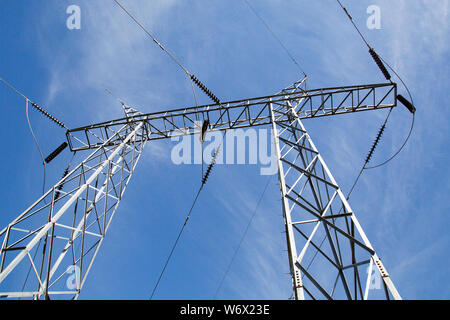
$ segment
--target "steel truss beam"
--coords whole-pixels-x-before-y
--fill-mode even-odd
[[[208,118],[210,125],[210,130],[215,131],[271,124],[271,117],[269,109],[269,102],[275,105],[283,105],[288,102],[298,105],[296,111],[299,118],[304,119],[387,108],[396,106],[396,84],[394,83],[347,86],[310,90],[306,90],[302,88],[305,78],[292,86],[283,90],[277,94],[270,96],[228,102],[220,104],[185,108],[145,114],[141,114],[73,129],[67,131],[67,139],[71,150],[79,150],[94,149],[101,145],[124,124],[135,122],[144,122],[148,140],[162,139],[194,133],[199,131],[198,123]]]
[[[90,270],[128,183],[134,171],[148,136],[144,122],[134,122],[123,125],[79,165],[5,228],[0,233],[0,297],[31,297],[35,299],[63,296],[67,298],[77,298]],[[64,191],[57,187],[64,183]],[[67,285],[70,275],[73,281]],[[125,110],[126,115],[134,110]]]
[[[298,299],[367,299],[372,278],[372,269],[374,265],[383,279],[385,299],[401,299],[387,272],[365,234],[348,202],[307,132],[301,121],[300,113],[307,97],[295,101],[287,100],[282,104],[269,102],[269,106],[274,134],[275,144],[278,159],[279,177],[285,223],[288,254],[293,286],[293,298]]]

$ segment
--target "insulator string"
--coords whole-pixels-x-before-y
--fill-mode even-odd
[[[195,81],[193,82],[218,105],[220,103],[219,99],[199,80],[184,66],[176,59],[174,55],[167,50],[148,30],[117,0],[112,0],[140,27],[158,46],[159,46],[161,50],[169,56],[184,72],[191,81]],[[195,101],[197,100],[194,91],[194,97]]]
[[[412,115],[411,126],[408,134],[403,144],[390,158],[380,164],[374,166],[368,167],[367,166],[372,157],[376,147],[380,141],[393,108],[391,108],[383,124],[378,133],[376,138],[362,167],[347,195],[346,199],[349,200],[350,196],[361,176],[364,170],[378,168],[386,164],[395,158],[403,149],[409,140],[414,127],[415,112],[411,111]],[[415,110],[413,98],[407,85],[394,69],[380,56],[379,56],[369,44],[360,31],[354,22],[351,16],[347,10],[339,0],[337,1],[346,14],[356,30],[368,48],[369,48],[369,52],[386,79],[392,82],[391,77],[384,65],[385,63],[401,82],[408,93],[411,100],[411,104]],[[309,264],[306,269],[307,271],[318,254],[319,250],[316,251]],[[326,235],[320,244],[318,248],[321,248],[326,238]],[[340,210],[340,213],[343,209],[343,205]]]
[[[9,83],[7,81],[0,77],[0,81],[4,83],[10,88],[25,99],[28,102],[37,110],[50,120],[55,123],[59,126],[65,129],[68,129],[66,125],[60,121],[59,120],[44,109],[32,101],[22,93]]]
[[[183,226],[182,226],[174,243],[164,265],[150,296],[150,300],[152,300],[167,267],[172,257],[176,247],[178,244],[182,234],[187,224],[193,210],[201,192],[209,177],[218,155],[221,149],[221,143],[216,150],[212,159],[205,174],[202,179],[202,182],[199,188],[192,204],[184,222]]]

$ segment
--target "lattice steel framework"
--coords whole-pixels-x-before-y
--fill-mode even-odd
[[[142,152],[148,134],[145,125],[141,122],[125,124],[113,133],[80,164],[5,228],[0,233],[2,243],[0,261],[0,282],[2,286],[17,289],[10,292],[1,292],[0,297],[32,297],[36,299],[43,297],[48,298],[59,295],[77,298],[91,267]],[[73,274],[74,279],[71,291],[67,289],[67,277],[63,277],[69,272]],[[27,287],[22,287],[25,274],[27,279]],[[67,191],[59,190],[62,183]]]
[[[298,114],[306,98],[299,98],[279,104],[269,103],[278,161],[278,171],[285,223],[288,253],[293,285],[294,299],[367,299],[371,282],[372,270],[375,266],[382,278],[386,299],[401,299],[386,270],[374,250],[343,193],[307,132]]]
[[[387,298],[401,299],[389,276],[368,240],[343,194],[300,121],[304,119],[396,107],[396,83],[349,86],[309,90],[305,90],[305,78],[274,95],[237,101],[144,114],[123,104],[126,117],[66,131],[71,151],[94,150],[86,159],[0,232],[0,297],[55,298],[59,296],[77,298],[83,285],[142,152],[146,141],[167,138],[199,132],[198,121],[209,119],[211,131],[266,125],[273,126],[279,167],[279,174],[290,266],[293,283],[294,298],[367,299],[370,277],[364,277],[361,267],[375,268],[382,275]],[[73,289],[67,290],[66,275],[75,269]],[[26,287],[21,287],[23,278],[27,278]],[[63,183],[66,191],[60,190]]]

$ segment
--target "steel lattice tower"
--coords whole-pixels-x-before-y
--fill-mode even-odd
[[[382,277],[386,298],[401,299],[387,272],[368,239],[343,193],[304,127],[302,120],[319,117],[396,107],[397,103],[397,88],[395,83],[349,86],[306,90],[304,78],[275,95],[216,104],[144,114],[124,105],[125,117],[66,131],[67,141],[72,151],[91,153],[82,162],[0,232],[0,297],[54,298],[61,296],[77,299],[82,288],[146,143],[153,140],[198,133],[196,119],[209,120],[211,132],[263,125],[272,126],[278,160],[278,170],[294,299],[367,299],[371,271],[366,275],[365,268],[378,270]],[[67,290],[64,276],[73,265],[77,268],[74,290]],[[31,290],[23,290],[18,280],[26,276]]]

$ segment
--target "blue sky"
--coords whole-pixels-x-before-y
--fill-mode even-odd
[[[448,0],[358,1],[342,1],[376,51],[393,66],[409,86],[417,108],[415,129],[407,146],[390,165],[365,172],[349,200],[371,242],[382,259],[401,295],[407,299],[446,299],[450,298],[449,261],[450,238],[448,234],[449,150],[449,35]],[[194,105],[191,87],[184,74],[112,1],[3,0],[0,4],[0,75],[72,128],[122,116],[121,108],[105,88],[143,113]],[[271,94],[299,79],[301,75],[282,49],[242,0],[224,1],[179,1],[171,0],[143,1],[121,0],[123,4],[193,73],[223,101]],[[171,140],[148,143],[81,295],[80,299],[147,299],[198,188],[201,171],[200,165],[173,165],[170,159]],[[267,180],[255,165],[217,165],[204,190],[156,294],[155,299],[212,299]],[[252,4],[307,72],[309,88],[383,82],[383,78],[357,34],[335,1],[252,0]],[[274,176],[233,265],[218,295],[220,299],[287,299],[291,293],[278,187]],[[0,88],[2,156],[0,170],[2,195],[0,226],[5,226],[42,193],[42,169],[39,156],[27,127],[24,100],[2,84]],[[377,111],[350,115],[309,120],[304,124],[344,192],[349,191],[387,111]],[[373,159],[373,164],[381,162],[398,149],[409,130],[410,113],[400,105],[393,112],[386,131]],[[64,140],[64,133],[32,110],[31,121],[44,153],[48,154]],[[66,152],[47,167],[47,188],[57,182],[71,155]],[[66,29],[66,8],[73,3],[81,8],[81,30]],[[371,3],[381,7],[381,30],[366,29],[367,8]],[[199,103],[208,103],[207,98],[198,92]]]

